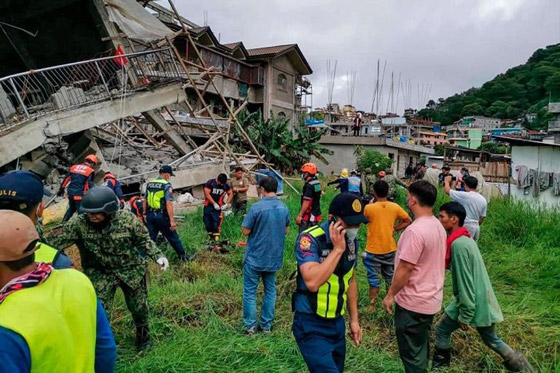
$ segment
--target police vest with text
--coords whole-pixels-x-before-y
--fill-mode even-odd
[[[166,211],[165,190],[169,182],[163,179],[156,179],[151,181],[147,185],[147,200],[148,212],[152,211],[157,212],[162,212]]]
[[[60,253],[60,251],[50,246],[40,242],[38,244],[39,248],[35,251],[35,262],[37,262],[54,263],[58,257]]]
[[[350,280],[354,274],[356,258],[356,253],[355,242],[350,245],[347,244],[346,249],[334,271],[326,282],[320,286],[317,292],[312,292],[308,290],[298,288],[295,294],[305,294],[311,307],[315,314],[322,318],[329,319],[337,318],[345,313],[347,300],[347,292]],[[303,231],[312,237],[317,243],[319,248],[318,253],[320,262],[323,262],[332,251],[333,247],[332,243],[328,242],[324,229],[320,226],[316,226]],[[301,278],[301,274],[298,266],[297,276]]]

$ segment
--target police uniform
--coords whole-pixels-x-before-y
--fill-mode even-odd
[[[50,196],[51,194],[44,186],[40,178],[31,172],[19,170],[6,173],[0,176],[0,209],[6,209],[19,211],[20,208],[38,204],[42,201],[44,195]],[[35,258],[36,262],[43,262],[51,264],[56,269],[70,268],[73,263],[69,257],[59,250],[50,246],[44,237],[41,224],[38,221],[35,226],[40,239],[39,246],[35,253]]]
[[[155,241],[160,231],[178,255],[180,259],[185,259],[185,250],[176,230],[170,230],[171,224],[166,207],[166,202],[173,201],[172,188],[170,183],[162,177],[158,177],[148,183],[145,197],[147,205],[147,210],[146,223],[151,239]]]
[[[205,198],[203,212],[203,220],[207,233],[212,236],[214,241],[218,241],[221,231],[221,227],[223,220],[223,216],[221,208],[217,210],[209,200]],[[204,188],[208,190],[213,200],[221,207],[224,203],[224,197],[230,193],[231,188],[229,184],[219,184],[216,179],[210,179],[205,183]]]
[[[343,317],[347,308],[347,293],[357,265],[358,251],[358,242],[356,238],[349,240],[347,237],[345,250],[327,281],[320,286],[316,292],[308,291],[300,267],[307,263],[323,263],[334,249],[329,232],[329,220],[321,224],[311,227],[300,233],[296,242],[295,251],[298,268],[297,273],[297,288],[293,295],[292,302],[294,312],[294,320],[292,330],[299,348],[308,367],[311,372],[343,372],[346,348],[345,335],[345,322]],[[350,193],[336,195],[329,208],[329,214],[344,220],[348,226],[356,227],[367,221],[363,215],[363,204],[360,199]]]
[[[79,164],[71,167],[69,172],[62,184],[61,189],[66,188],[69,202],[68,208],[62,221],[68,221],[76,211],[79,211],[81,201],[87,192],[93,185],[94,176],[95,176],[93,168],[86,164]]]
[[[346,249],[334,272],[326,283],[322,285],[316,293],[308,291],[299,269],[301,265],[311,262],[323,262],[333,249],[329,234],[329,222],[327,221],[320,225],[309,228],[299,235],[295,248],[298,267],[297,284],[297,289],[293,296],[294,321],[292,330],[299,348],[311,372],[343,372],[346,348],[345,335],[345,322],[343,316],[346,309],[346,292],[351,278],[354,273],[357,263],[358,241],[347,243]]]
[[[314,177],[305,183],[303,187],[302,195],[301,200],[302,205],[305,199],[311,201],[311,205],[303,214],[301,223],[299,226],[299,231],[301,232],[308,228],[317,224],[321,222],[322,218],[321,213],[320,201],[322,193],[321,185],[318,179],[314,175]]]

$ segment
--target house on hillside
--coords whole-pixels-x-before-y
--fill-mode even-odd
[[[538,203],[548,207],[560,208],[560,142],[550,143],[504,137],[497,137],[498,141],[510,143],[511,149],[511,172],[512,176],[511,195],[518,200],[525,201],[533,205]]]
[[[462,118],[458,121],[453,124],[455,125],[467,128],[474,128],[481,129],[485,133],[489,132],[493,128],[500,127],[502,124],[502,120],[498,118],[492,118],[481,116],[468,116]]]
[[[449,144],[453,146],[463,147],[471,149],[478,149],[482,143],[483,137],[483,131],[480,129],[466,128],[455,125],[447,129],[447,139]]]

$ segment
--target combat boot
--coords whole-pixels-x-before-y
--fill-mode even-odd
[[[138,351],[141,352],[150,348],[151,348],[152,344],[149,333],[149,330],[147,325],[143,325],[141,326],[137,326],[136,329],[136,346]]]
[[[436,369],[440,368],[449,367],[451,359],[451,349],[443,349],[436,347],[435,348],[432,364],[432,369]]]
[[[515,372],[535,372],[531,365],[523,354],[519,351],[514,351],[514,352],[504,357],[504,363],[503,361],[504,366],[508,371]]]

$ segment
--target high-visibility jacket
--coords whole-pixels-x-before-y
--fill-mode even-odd
[[[161,212],[166,210],[166,206],[165,195],[167,186],[171,184],[165,179],[158,178],[151,181],[147,184],[147,190],[146,196],[148,211],[159,211]]]
[[[46,244],[39,242],[39,247],[35,252],[35,261],[37,262],[54,263],[60,253],[60,251]]]
[[[355,247],[347,245],[346,250],[327,282],[320,286],[317,292],[311,292],[305,289],[298,288],[296,292],[306,294],[311,308],[319,317],[327,319],[333,319],[345,314],[346,309],[347,293],[349,282],[354,273],[356,260],[356,254]],[[303,231],[313,238],[319,246],[318,253],[321,262],[328,256],[333,249],[332,243],[327,243],[326,234],[324,230],[321,226],[315,226]],[[298,266],[298,283],[304,283]]]
[[[82,273],[72,269],[53,270],[48,278],[42,283],[36,286],[16,291],[8,296],[0,306],[0,326],[10,330],[22,336],[29,347],[31,358],[31,373],[54,372],[60,373],[81,372],[94,373],[96,337],[96,325],[97,303],[95,291],[89,279]]]
[[[85,164],[80,164],[78,165],[73,165],[71,168],[62,185],[62,188],[66,188],[69,198],[75,200],[81,200],[86,193],[93,185],[94,173],[94,169],[89,166]]]

